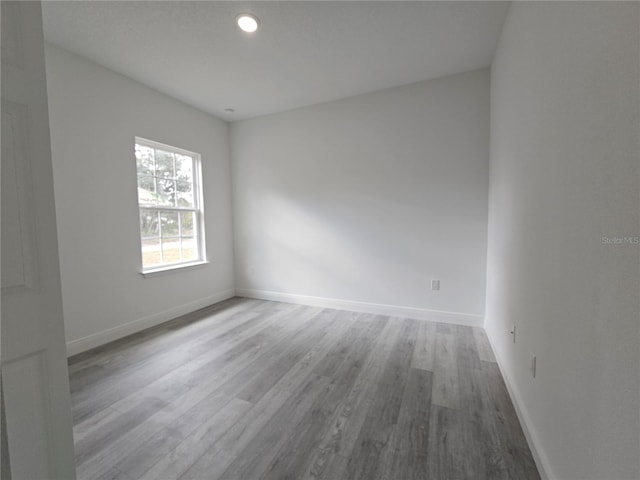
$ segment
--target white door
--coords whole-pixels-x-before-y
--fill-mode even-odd
[[[40,2],[13,2],[1,1],[2,62],[1,79],[1,274],[1,341],[2,387],[6,425],[4,450],[8,449],[8,458],[2,458],[4,475],[10,475],[11,480],[51,480],[75,478],[68,378],[62,310],[49,131],[41,9]]]

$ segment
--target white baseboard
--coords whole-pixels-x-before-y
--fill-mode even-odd
[[[230,289],[187,303],[147,316],[132,321],[82,338],[70,341],[66,343],[68,357],[85,351],[154,326],[215,303],[217,303],[232,297],[235,295],[235,291]]]
[[[533,424],[529,415],[525,407],[521,397],[503,366],[503,362],[500,357],[489,332],[485,329],[500,371],[503,378],[520,423],[542,480],[549,480],[557,478],[553,473],[548,458],[544,452],[539,439],[533,428]]]
[[[483,316],[479,315],[454,312],[441,311],[412,307],[380,304],[339,299],[268,291],[249,289],[236,289],[236,296],[313,306],[346,310],[372,314],[402,317],[446,323],[470,326],[483,326]]]

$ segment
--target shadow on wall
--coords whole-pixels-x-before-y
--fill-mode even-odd
[[[305,202],[272,191],[262,196],[258,215],[253,219],[252,228],[263,247],[259,269],[250,258],[246,258],[245,271],[248,288],[267,285],[273,291],[305,294],[316,291],[333,291],[337,299],[346,288],[351,292],[358,292],[359,296],[351,296],[351,300],[364,300],[373,296],[384,302],[391,290],[401,291],[414,287],[415,278],[406,278],[406,271],[413,271],[419,276],[435,269],[426,263],[420,265],[415,262],[425,256],[424,251],[435,250],[447,240],[455,251],[457,239],[445,239],[442,234],[425,235],[398,233],[388,227],[399,213],[406,215],[407,208],[401,203],[370,195],[324,194],[310,201],[309,197],[312,193],[306,192]],[[464,270],[469,265],[461,258],[451,256],[449,268]],[[371,281],[371,274],[376,274],[376,281]],[[366,216],[356,212],[370,212]],[[419,218],[418,212],[412,214]]]

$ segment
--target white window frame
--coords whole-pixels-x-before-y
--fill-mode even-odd
[[[140,273],[146,277],[152,275],[203,265],[209,263],[206,253],[205,228],[204,219],[202,175],[202,161],[199,153],[136,136],[134,146],[134,165],[138,164],[135,155],[135,147],[138,145],[193,157],[193,196],[194,204],[193,208],[141,205],[138,197],[138,228],[140,252]],[[194,234],[198,251],[198,258],[193,260],[165,263],[156,266],[145,268],[144,266],[142,249],[143,239],[140,223],[140,214],[142,209],[184,212],[191,211],[195,213]],[[136,180],[137,192],[139,187],[139,180],[136,166]],[[160,247],[162,253],[162,233],[159,229]],[[161,224],[157,227],[161,230]]]

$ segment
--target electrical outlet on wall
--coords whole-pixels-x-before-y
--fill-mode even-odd
[[[440,289],[440,280],[431,280],[431,290],[434,291],[439,291]]]

